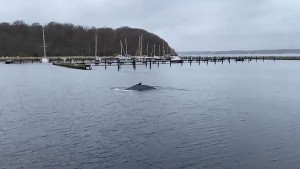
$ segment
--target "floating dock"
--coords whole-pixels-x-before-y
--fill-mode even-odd
[[[69,63],[57,62],[53,62],[53,65],[65,67],[70,68],[76,69],[87,70],[92,70],[92,66],[88,64],[80,63]]]

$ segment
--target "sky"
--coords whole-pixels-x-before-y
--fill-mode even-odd
[[[156,34],[165,40],[177,51],[208,51],[231,50],[248,50],[271,49],[300,49],[300,0],[117,0],[9,0],[0,0],[0,22],[13,22],[17,20],[23,20],[26,24],[39,23],[43,25],[53,21],[61,23],[72,23],[76,25],[100,27],[108,27],[115,28],[126,26],[137,28],[141,28]]]

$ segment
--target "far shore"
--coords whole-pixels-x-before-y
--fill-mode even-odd
[[[98,57],[92,56],[47,56],[50,63],[57,62],[62,62],[73,63],[71,62],[80,63],[91,63],[100,64],[101,60],[105,63],[107,61],[111,63],[116,63],[125,61],[126,62],[134,62],[136,61],[145,62],[149,61],[154,63],[157,62],[164,62],[168,61],[172,62],[172,56],[165,56],[167,57],[161,56],[150,57],[144,56],[134,56],[130,57],[120,56],[96,56]],[[256,55],[251,56],[247,55],[248,56],[242,55],[238,56],[232,55],[234,56],[222,56],[218,55],[216,56],[181,56],[177,57],[182,61],[180,63],[185,61],[190,62],[195,61],[200,63],[200,61],[208,62],[209,61],[218,62],[222,62],[228,60],[230,63],[230,60],[240,61],[249,60],[247,61],[256,60],[300,60],[300,56],[254,56]],[[41,56],[37,57],[16,57],[10,56],[12,57],[0,57],[0,62],[11,63],[28,63],[41,62],[42,58]]]

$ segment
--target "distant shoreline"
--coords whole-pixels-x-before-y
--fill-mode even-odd
[[[242,60],[246,59],[251,60],[300,60],[300,56],[282,55],[278,56],[274,55],[193,55],[184,55],[180,56],[182,62],[201,61],[216,61],[233,60],[237,60],[241,59]],[[50,63],[55,62],[62,62],[69,63],[74,62],[87,63],[96,63],[95,57],[93,56],[50,56],[46,58],[48,58]],[[42,57],[0,57],[0,62],[22,63],[28,63],[41,62]],[[114,61],[118,62],[122,59],[111,56],[106,56],[102,57],[98,57],[98,63],[101,60],[106,63],[106,61]],[[171,58],[158,59],[149,57],[144,57],[142,61],[146,61],[144,62],[150,61],[155,63],[157,61],[171,61]],[[132,61],[137,59],[129,58],[128,57],[129,60],[133,59]]]
[[[284,55],[291,56],[300,56],[300,49],[276,49],[272,50],[237,50],[219,51],[181,51],[177,53],[180,55],[265,55],[269,56],[274,55],[280,56]]]

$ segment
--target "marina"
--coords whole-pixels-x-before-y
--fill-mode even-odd
[[[215,64],[220,63],[222,64],[227,63],[250,62],[254,61],[255,62],[269,60],[275,61],[278,60],[283,60],[296,61],[300,60],[300,56],[189,56],[157,57],[147,57],[143,56],[134,57],[136,56],[128,57],[124,56],[112,57],[97,57],[96,60],[94,56],[86,57],[79,56],[67,57],[47,57],[11,57],[0,58],[0,63],[1,61],[7,64],[12,64],[35,63],[45,63],[45,58],[46,58],[47,62],[52,63],[55,65],[61,66],[78,69],[90,70],[94,66],[104,66],[105,68],[113,66],[117,66],[119,71],[122,65],[131,65],[135,70],[137,65],[144,65],[147,67],[152,68],[152,66],[156,65],[159,67],[160,64],[168,64],[172,67],[172,64],[200,64],[208,64],[213,63]]]

